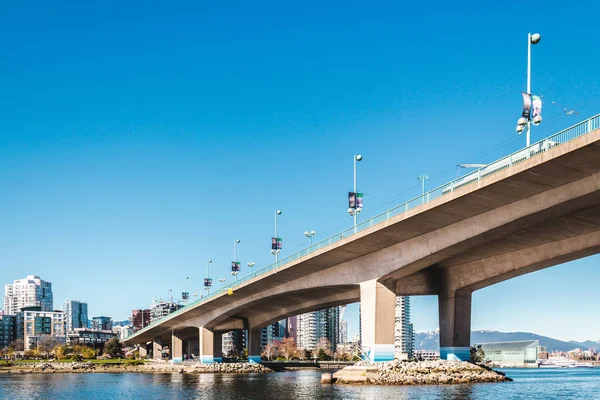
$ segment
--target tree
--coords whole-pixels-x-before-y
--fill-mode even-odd
[[[55,358],[58,360],[65,358],[67,351],[67,346],[65,345],[56,345],[53,350]]]
[[[278,343],[275,342],[268,344],[263,348],[262,355],[268,360],[270,360],[277,355],[277,344]]]
[[[120,358],[122,355],[122,345],[118,338],[114,337],[107,341],[104,346],[104,353],[109,355],[112,358]]]
[[[24,343],[23,339],[22,339],[18,338],[20,339],[15,339],[11,344],[12,348],[13,346],[14,351],[24,351]]]
[[[49,354],[59,343],[57,338],[51,335],[43,335],[38,339],[37,346],[39,352],[46,355],[46,358],[48,358]]]
[[[294,357],[298,357],[299,350],[293,338],[288,337],[282,340],[278,347],[278,349],[282,356],[287,360],[289,360]]]
[[[331,344],[329,340],[325,337],[321,337],[318,342],[315,349],[318,355],[323,349],[323,353],[329,357],[332,357],[333,353],[331,349]]]

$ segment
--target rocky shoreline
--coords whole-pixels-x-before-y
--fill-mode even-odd
[[[150,362],[140,365],[135,365],[104,363],[80,362],[63,363],[53,362],[39,362],[41,363],[23,364],[17,364],[10,366],[0,366],[0,374],[55,373],[186,373],[190,374],[213,373],[233,373],[237,374],[258,373],[270,373],[274,371],[260,364],[252,363],[230,363],[196,364],[189,365],[179,364],[172,364],[164,362]]]
[[[467,362],[442,360],[434,361],[413,362],[393,360],[389,362],[371,364],[360,362],[353,366],[347,367],[333,374],[333,382],[339,383],[390,385],[417,385],[440,384],[459,384],[493,382],[506,382],[513,381],[502,373],[486,367]]]

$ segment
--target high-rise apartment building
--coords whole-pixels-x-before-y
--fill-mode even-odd
[[[151,313],[150,309],[145,309],[143,310],[132,310],[132,314],[130,318],[131,323],[135,332],[139,331],[150,324],[151,320]]]
[[[398,358],[411,358],[414,350],[414,338],[413,327],[411,321],[410,297],[406,296],[396,296],[395,319],[395,336],[394,340],[395,348],[395,356]]]
[[[4,310],[6,314],[14,315],[22,309],[26,307],[40,307],[42,311],[52,311],[53,307],[53,303],[52,284],[43,280],[38,276],[29,274],[26,278],[15,280],[13,284],[5,285]]]
[[[238,329],[222,334],[222,352],[224,356],[231,357],[235,355],[240,356],[246,346],[246,331],[242,329]]]
[[[64,304],[63,310],[65,314],[66,326],[67,332],[71,332],[77,328],[87,328],[88,324],[88,307],[87,303],[74,300],[67,300]]]
[[[276,341],[281,341],[285,338],[286,334],[286,329],[287,319],[283,319],[276,322],[267,326],[267,327],[261,329],[261,347],[265,348],[264,347]]]
[[[0,349],[7,348],[17,337],[17,324],[15,315],[9,315],[5,314],[0,316]]]
[[[330,343],[332,351],[335,351],[339,340],[340,320],[340,307],[333,307],[299,315],[296,319],[297,325],[297,344],[299,348],[306,350],[314,350],[318,342],[323,338],[327,338]]]
[[[93,317],[92,322],[92,329],[95,330],[103,330],[112,331],[113,326],[113,322],[111,317],[101,316],[97,316],[99,317]]]
[[[161,299],[156,300],[158,301],[154,301],[150,308],[150,324],[178,310],[183,307],[183,305],[175,303],[172,301],[165,301]]]

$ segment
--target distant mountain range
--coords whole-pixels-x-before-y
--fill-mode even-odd
[[[478,343],[529,340],[538,340],[541,346],[546,346],[549,351],[568,351],[577,348],[584,349],[593,348],[600,349],[600,341],[593,341],[577,342],[573,341],[567,342],[527,332],[504,332],[483,330],[471,331],[471,344]],[[415,348],[418,350],[439,350],[439,328],[433,331],[423,332],[415,332]]]

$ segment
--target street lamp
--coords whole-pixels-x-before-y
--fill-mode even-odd
[[[187,285],[187,281],[189,278],[190,277],[186,276],[184,282],[184,291],[182,295],[182,299],[187,306],[188,300]]]
[[[249,267],[252,269],[252,276],[254,272],[253,271],[254,265],[255,267],[255,262],[248,262],[247,265]]]
[[[357,233],[357,214],[362,211],[362,194],[357,192],[357,162],[361,161],[363,157],[359,154],[360,155],[354,155],[353,158],[354,171],[353,182],[354,183],[353,192],[349,194],[349,206],[348,213],[353,216],[354,228],[354,232]]]
[[[427,175],[421,175],[416,178],[419,183],[421,183],[422,189],[422,197],[425,193],[425,181],[429,179],[429,176]],[[424,202],[424,198],[422,198],[423,203]]]
[[[225,278],[220,278],[219,281],[221,284],[221,288],[225,287],[224,286],[224,282],[225,284],[226,280]]]
[[[212,259],[208,259],[210,260],[207,260],[207,277],[205,281],[204,287],[207,292],[207,294],[210,294],[211,281],[210,280],[210,272],[209,267],[211,262],[212,264]]]
[[[312,248],[313,240],[313,236],[315,235],[315,231],[314,230],[312,231],[305,231],[305,236],[309,238],[310,240],[310,245]]]
[[[172,302],[172,300],[171,293],[172,289],[168,289],[168,302]]]
[[[278,262],[278,255],[280,252],[282,248],[282,239],[278,237],[278,230],[277,226],[278,216],[282,214],[282,210],[276,210],[274,219],[275,223],[275,236],[272,240],[272,247],[271,252],[276,258],[276,262]]]
[[[239,241],[241,240],[238,239],[234,240],[234,260],[232,263],[232,267],[231,274],[235,277],[235,281],[237,281],[237,276],[240,270],[240,267],[238,262],[237,261],[237,244],[241,242]]]
[[[526,95],[529,96],[529,105],[525,104],[526,112],[524,109],[523,116],[518,120],[518,124],[516,129],[519,134],[524,130],[525,125],[527,125],[526,142],[526,147],[530,146],[531,115],[530,110],[532,105],[531,102],[531,80],[531,45],[540,43],[541,35],[537,33],[534,34],[528,33],[528,49],[527,72],[527,91]],[[533,124],[537,125],[542,122],[541,111],[541,106],[540,107],[540,114],[535,113],[535,101],[532,107],[534,107]],[[534,96],[539,100],[541,104],[541,100],[538,96]]]

